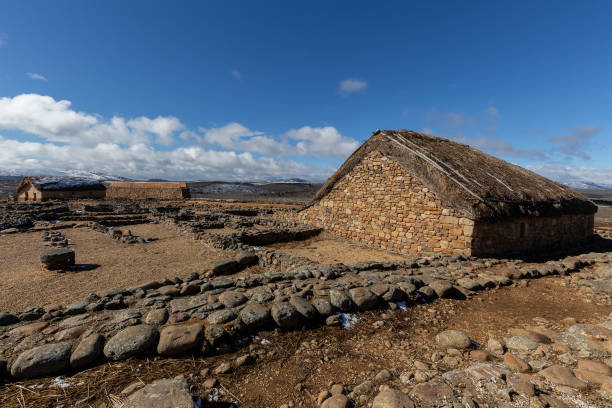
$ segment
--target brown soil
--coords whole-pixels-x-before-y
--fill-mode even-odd
[[[407,259],[407,256],[386,251],[374,249],[360,244],[337,237],[327,233],[323,233],[315,237],[301,241],[295,241],[270,245],[265,247],[277,250],[289,254],[304,257],[322,263],[342,263],[349,265],[366,261],[376,261],[380,262]]]
[[[125,244],[113,239],[108,235],[85,228],[65,229],[60,231],[74,244],[69,247],[76,251],[76,263],[82,265],[100,265],[94,269],[61,273],[41,270],[39,256],[42,251],[52,248],[45,246],[42,232],[32,232],[0,236],[0,282],[2,282],[2,296],[0,296],[0,311],[21,311],[31,306],[42,306],[60,304],[65,304],[84,299],[90,292],[100,293],[106,290],[132,286],[149,281],[177,276],[186,277],[193,272],[202,272],[213,262],[224,258],[231,257],[232,253],[209,248],[158,224],[145,224],[126,227],[135,235],[145,238],[154,238],[158,240],[144,244]]]
[[[260,337],[269,340],[270,344],[264,346],[255,341],[251,346],[252,351],[262,350],[268,355],[251,367],[242,367],[235,373],[218,376],[227,394],[220,401],[239,401],[238,407],[277,407],[292,400],[298,406],[311,407],[319,392],[328,388],[330,381],[352,386],[372,377],[383,368],[391,370],[397,384],[397,375],[410,368],[415,360],[428,361],[433,350],[434,336],[444,329],[460,329],[468,332],[474,341],[482,343],[491,337],[503,338],[511,327],[525,327],[536,324],[555,329],[567,329],[558,322],[567,317],[575,317],[579,322],[598,323],[609,313],[611,304],[597,303],[591,296],[561,285],[566,280],[556,277],[532,281],[525,287],[510,287],[483,293],[466,301],[444,300],[396,311],[374,311],[359,315],[360,321],[351,329],[324,327],[289,333],[270,332],[260,333]],[[182,374],[186,376],[196,395],[207,397],[201,385],[207,377],[200,374],[201,370],[216,367],[219,362],[246,352],[242,350],[230,355],[201,358],[142,360],[106,364],[74,375],[66,379],[72,386],[63,389],[49,388],[52,379],[33,380],[0,387],[0,405],[4,407],[34,406],[47,407],[57,403],[79,407],[97,407],[103,401],[107,402],[129,384],[138,381],[149,382]],[[375,329],[373,324],[377,321],[385,321],[381,328]],[[43,386],[33,389],[23,389],[35,384]],[[227,403],[213,406],[228,407]],[[24,406],[17,399],[24,399]]]

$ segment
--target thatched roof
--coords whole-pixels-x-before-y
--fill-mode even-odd
[[[583,213],[590,214],[596,212],[597,208],[591,201],[567,187],[518,166],[484,153],[472,147],[445,139],[430,136],[407,130],[386,130],[376,132],[361,146],[356,150],[318,192],[311,205],[317,202],[327,195],[342,178],[369,153],[377,151],[396,162],[413,177],[432,191],[446,207],[453,208],[471,219],[480,219],[526,215],[534,216]]]
[[[108,187],[119,188],[128,188],[141,189],[145,188],[158,189],[187,189],[187,182],[110,182]]]
[[[29,184],[34,185],[39,191],[55,191],[59,190],[70,191],[93,190],[104,190],[105,186],[101,181],[87,178],[62,176],[33,176],[23,178],[16,190],[19,192]]]

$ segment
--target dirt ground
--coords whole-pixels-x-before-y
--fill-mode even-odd
[[[135,235],[156,240],[149,243],[125,244],[113,239],[108,235],[85,228],[59,230],[74,244],[70,246],[76,251],[76,263],[80,265],[100,265],[90,270],[61,273],[41,270],[39,256],[42,251],[49,249],[42,240],[43,232],[32,232],[0,236],[0,282],[2,282],[2,296],[0,296],[0,311],[21,311],[30,306],[43,306],[69,303],[84,299],[90,292],[101,293],[107,290],[131,286],[166,277],[186,277],[193,272],[203,272],[212,262],[232,256],[232,252],[211,249],[168,228],[157,224],[144,224],[125,227]]]
[[[431,304],[425,304],[403,310],[378,310],[359,315],[359,321],[351,328],[322,327],[289,333],[269,332],[260,333],[249,348],[252,352],[263,351],[266,356],[253,366],[243,366],[233,373],[217,376],[222,385],[220,402],[214,407],[230,407],[229,402],[237,402],[238,408],[251,407],[277,407],[292,400],[298,406],[315,407],[314,401],[321,390],[328,389],[331,382],[352,386],[358,384],[383,369],[388,369],[396,376],[403,371],[411,368],[415,360],[428,361],[433,350],[434,336],[444,329],[464,329],[477,343],[485,343],[489,337],[502,338],[510,328],[538,325],[553,329],[567,329],[560,321],[568,316],[584,323],[598,323],[610,312],[611,303],[600,303],[595,299],[562,285],[564,278],[552,277],[528,282],[518,287],[510,287],[481,293],[475,297],[464,301],[443,299]],[[34,380],[6,385],[0,388],[0,407],[55,407],[57,403],[78,407],[98,407],[100,403],[115,399],[123,388],[137,381],[148,383],[158,379],[184,375],[192,386],[194,394],[207,398],[202,382],[210,375],[201,370],[214,369],[220,362],[247,352],[245,348],[230,355],[201,358],[136,360],[118,363],[110,363],[81,372],[65,379],[70,386],[63,388],[51,387],[54,378]],[[383,327],[375,328],[373,323],[381,321]],[[262,339],[268,340],[269,344],[261,344]]]
[[[266,247],[290,254],[307,258],[322,263],[342,263],[349,265],[366,261],[375,261],[382,262],[406,259],[409,257],[399,254],[395,254],[391,252],[370,248],[363,245],[340,238],[327,233],[323,233],[307,240],[282,243],[277,243]]]

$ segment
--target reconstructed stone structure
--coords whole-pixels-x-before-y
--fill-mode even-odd
[[[481,256],[535,251],[577,244],[593,236],[593,222],[596,206],[585,198],[568,188],[520,167],[488,155],[466,145],[405,130],[395,131],[378,131],[353,154],[317,193],[313,202],[298,213],[298,220],[372,246],[403,253],[416,252],[432,252]]]
[[[42,177],[25,177],[20,183],[17,189],[17,201],[42,201],[58,199],[100,199],[105,197],[105,185],[100,181],[76,177],[63,177],[46,176]]]
[[[106,197],[110,199],[183,199],[191,197],[186,182],[110,182],[106,191]]]

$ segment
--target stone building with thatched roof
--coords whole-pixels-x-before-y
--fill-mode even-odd
[[[145,199],[155,199],[178,200],[190,198],[190,192],[185,182],[110,182],[107,187],[106,196],[107,199],[128,199],[132,200]]]
[[[376,131],[360,148],[359,147],[317,193],[313,201],[298,213],[298,220],[321,227],[329,231],[372,246],[402,253],[431,252],[481,256],[514,253],[522,253],[573,245],[592,236],[596,206],[584,197],[570,189],[525,169],[484,153],[466,145],[406,130]]]
[[[78,177],[56,176],[31,176],[33,177],[24,177],[17,188],[16,200],[21,201],[43,201],[57,199],[100,199],[105,197],[105,186],[101,181]]]

